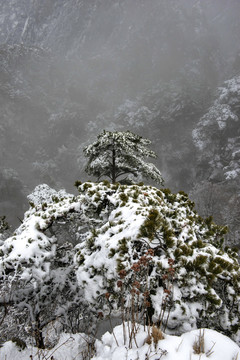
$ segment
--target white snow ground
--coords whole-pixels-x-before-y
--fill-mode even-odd
[[[101,340],[96,340],[96,351],[95,356],[91,357],[92,360],[113,360],[117,359],[132,360],[144,360],[148,359],[157,360],[225,360],[236,360],[240,359],[240,350],[239,346],[227,337],[213,330],[207,329],[202,329],[201,333],[203,340],[201,343],[202,352],[196,354],[194,350],[199,344],[199,340],[200,330],[194,330],[179,336],[168,335],[164,334],[164,339],[158,341],[157,347],[154,343],[150,345],[145,342],[148,335],[147,329],[144,330],[143,326],[139,326],[136,336],[136,344],[134,340],[131,348],[123,344],[122,325],[114,327],[114,335],[107,332],[103,335]],[[34,347],[21,350],[12,342],[6,342],[0,350],[0,360],[27,360],[31,359],[42,360],[82,360],[91,359],[85,354],[83,357],[83,353],[86,348],[86,335],[82,334],[71,335],[67,334],[62,334],[58,344],[50,351],[45,350],[41,352]],[[130,341],[127,335],[127,344]],[[118,340],[117,346],[115,338]]]

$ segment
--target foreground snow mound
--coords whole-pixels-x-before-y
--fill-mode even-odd
[[[9,360],[30,360],[28,359],[37,360],[49,359],[58,360],[81,360],[84,358],[84,354],[87,353],[87,348],[89,341],[89,337],[85,334],[77,334],[73,335],[67,334],[62,334],[57,345],[53,349],[49,350],[45,350],[39,349],[35,347],[28,347],[23,349],[16,344],[15,342],[9,341],[3,344],[3,345],[0,349],[0,359]]]
[[[151,335],[151,328],[148,332],[143,326],[139,326],[139,329],[136,335],[136,342],[133,340],[131,349],[123,343],[123,335],[122,325],[121,325],[114,328],[114,335],[107,332],[102,337],[101,341],[97,340],[96,345],[96,355],[91,360],[105,360],[124,359],[128,360],[132,359],[145,360],[151,359],[182,360],[192,359],[193,360],[221,360],[236,360],[240,355],[240,349],[237,344],[227,337],[213,330],[208,329],[194,330],[184,334],[180,337],[163,334],[164,338],[155,343],[153,338],[151,344],[149,344],[149,332]],[[117,346],[115,338],[117,339],[119,346]],[[127,338],[127,343],[129,342],[129,338]]]
[[[122,325],[114,327],[114,335],[108,332],[103,335],[101,341],[96,339],[95,350],[91,339],[85,334],[77,334],[73,335],[67,334],[62,334],[58,343],[52,350],[42,350],[35,347],[29,347],[23,349],[11,341],[4,343],[0,350],[0,359],[9,360],[17,359],[20,360],[27,360],[31,359],[36,360],[50,359],[57,360],[82,360],[86,359],[93,360],[109,360],[122,359],[129,360],[133,359],[144,360],[154,359],[179,360],[237,360],[240,355],[240,348],[229,338],[213,330],[207,329],[196,330],[186,333],[179,337],[163,334],[163,339],[155,342],[153,338],[151,340],[152,329],[148,329],[138,324],[138,330],[135,338],[132,342],[131,348],[129,348],[129,335],[127,337],[125,346],[123,342],[123,332]],[[117,339],[118,345],[116,344]]]

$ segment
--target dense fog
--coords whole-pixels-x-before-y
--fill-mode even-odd
[[[26,197],[39,183],[45,183],[56,189],[64,188],[74,193],[74,181],[88,179],[84,171],[85,161],[82,150],[103,130],[130,130],[151,139],[153,150],[159,155],[156,164],[162,172],[166,186],[175,191],[183,190],[190,193],[203,216],[213,215],[217,222],[226,223],[231,227],[232,243],[239,244],[239,208],[240,138],[239,127],[240,105],[240,46],[239,42],[240,26],[240,2],[235,0],[28,0],[2,0],[0,20],[0,100],[1,106],[0,129],[0,216],[6,215],[10,225],[17,226],[28,206]]]

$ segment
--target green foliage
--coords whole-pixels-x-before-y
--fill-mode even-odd
[[[92,233],[90,237],[87,239],[86,244],[86,248],[91,251],[92,251],[96,248],[95,245],[95,240],[98,234],[97,230],[96,229],[92,229],[91,232]]]
[[[109,181],[105,179],[104,181],[103,179],[103,185],[107,187],[110,187],[110,182]]]
[[[115,214],[115,218],[116,218],[122,215],[122,212],[120,211]]]
[[[125,266],[122,259],[121,258],[117,258],[116,263],[117,263],[116,270],[118,274],[120,271],[125,269]]]
[[[197,240],[192,242],[191,245],[192,248],[202,248],[206,247],[206,245],[201,239],[197,239]]]
[[[216,263],[215,259],[213,259],[209,262],[208,271],[211,273],[215,275],[217,275],[221,274],[223,270],[221,266],[217,263]]]
[[[188,244],[183,244],[177,249],[181,250],[181,255],[185,256],[186,257],[191,256],[193,255],[193,251],[192,247],[187,245]]]
[[[125,203],[128,201],[129,197],[125,192],[122,192],[119,196],[120,199]]]
[[[212,306],[213,304],[214,308],[216,307],[220,307],[222,303],[222,302],[220,298],[215,295],[217,294],[215,294],[210,291],[209,291],[206,296],[206,298],[211,304]]]
[[[47,206],[47,203],[42,203],[42,209],[43,211],[46,210]]]
[[[162,227],[161,229],[163,233],[163,237],[166,244],[167,248],[172,248],[174,246],[175,242],[173,237],[174,235],[174,231],[165,223]]]
[[[78,254],[78,259],[79,265],[82,265],[84,263],[85,259],[84,255],[80,252]]]
[[[56,196],[52,196],[52,201],[56,203],[59,203],[60,199]]]
[[[158,198],[159,197],[162,201],[163,198],[163,194],[162,191],[158,190],[157,190],[156,194]]]
[[[206,225],[210,226],[213,222],[213,218],[214,217],[210,216],[209,217],[205,219],[205,221]]]
[[[117,252],[117,250],[113,248],[112,247],[109,251],[109,255],[108,256],[109,258],[113,258]]]
[[[124,238],[120,240],[119,239],[118,245],[119,243],[118,249],[119,255],[120,257],[128,253],[129,247],[128,249],[127,240],[128,239]]]
[[[162,191],[164,194],[166,198],[169,203],[174,203],[174,202],[176,199],[176,195],[172,193],[170,189],[166,188],[167,189],[162,189]]]
[[[179,191],[178,194],[183,195],[181,196],[187,199],[188,199],[188,194],[183,191]]]
[[[217,264],[219,264],[221,268],[230,272],[232,271],[234,267],[232,263],[226,260],[223,257],[217,256],[214,258],[214,262]]]
[[[91,182],[87,182],[83,184],[83,190],[86,191],[93,186]]]
[[[10,340],[16,344],[16,345],[20,350],[20,351],[25,349],[27,345],[26,344],[23,340],[17,337],[14,337]]]
[[[201,255],[199,255],[195,258],[194,263],[195,268],[198,268],[207,263],[208,259],[208,256],[200,254]]]
[[[151,209],[148,216],[141,227],[140,228],[138,237],[146,237],[151,240],[153,240],[155,236],[156,232],[160,225],[160,217],[159,212],[155,209]]]
[[[78,180],[76,180],[74,184],[75,187],[77,187],[77,190],[81,184],[82,186],[82,182]]]

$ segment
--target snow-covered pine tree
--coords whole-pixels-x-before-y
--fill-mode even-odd
[[[129,175],[130,176],[136,177],[140,175],[146,178],[151,178],[155,183],[163,184],[163,181],[161,173],[154,164],[145,162],[146,157],[156,158],[156,153],[148,148],[151,143],[151,141],[129,131],[125,132],[112,132],[104,130],[98,137],[97,141],[86,147],[84,151],[85,156],[89,159],[85,171],[86,169],[87,174],[95,176],[99,179],[103,177],[109,177],[113,184],[117,181],[124,182],[131,182]]]

